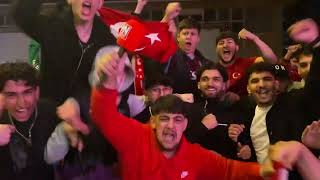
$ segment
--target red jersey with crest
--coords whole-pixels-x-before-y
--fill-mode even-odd
[[[246,71],[255,61],[257,57],[250,57],[248,58],[236,58],[234,64],[233,64],[230,66],[226,67],[228,73],[229,79],[229,86],[228,90],[233,92],[241,96],[246,95],[247,95],[247,87],[246,89],[247,84],[247,80],[245,76],[246,75]]]

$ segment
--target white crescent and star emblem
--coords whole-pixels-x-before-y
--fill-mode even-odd
[[[241,77],[241,73],[237,72],[235,72],[232,74],[232,78],[235,79],[239,79]]]

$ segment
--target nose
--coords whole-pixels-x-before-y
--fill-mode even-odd
[[[223,47],[227,47],[227,43],[223,43],[222,46]]]
[[[208,84],[206,85],[211,86],[215,85],[214,84],[214,80],[213,79],[209,79]]]
[[[167,125],[167,127],[171,129],[174,128],[174,120],[172,119],[170,119]]]
[[[258,83],[259,88],[260,87],[264,87],[264,83],[265,84],[263,80],[260,80]]]
[[[160,96],[164,96],[165,94],[164,93],[164,89],[160,89]]]
[[[25,100],[23,96],[18,96],[17,99],[17,106],[20,107],[24,107],[25,105]]]

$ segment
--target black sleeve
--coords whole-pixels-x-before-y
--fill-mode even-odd
[[[44,35],[45,33],[44,29],[49,28],[48,25],[49,19],[45,16],[40,14],[41,4],[46,0],[16,0],[13,2],[12,9],[12,15],[16,23],[21,29],[23,31],[29,36],[37,41],[41,43],[40,37]]]
[[[186,103],[188,113],[187,115],[188,121],[188,125],[185,135],[189,142],[193,143],[197,143],[208,131],[207,127],[201,122],[202,118],[205,116],[200,110],[198,106],[200,104],[194,104]]]

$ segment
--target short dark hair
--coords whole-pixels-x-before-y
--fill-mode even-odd
[[[34,67],[27,63],[21,62],[17,62],[13,63],[6,63],[0,64],[0,90],[2,91],[4,87],[6,82],[9,80],[17,81],[22,80],[20,81],[24,81],[27,83],[24,85],[35,87],[39,85],[40,78],[39,77],[39,72]]]
[[[311,47],[309,46],[304,46],[306,45],[302,46],[303,47],[297,50],[297,51],[293,53],[292,57],[298,58],[297,59],[299,62],[299,57],[302,55],[308,56],[312,56],[313,55],[313,51]]]
[[[237,44],[239,44],[238,35],[235,33],[231,31],[223,31],[225,32],[221,32],[216,38],[216,46],[220,40],[228,38],[232,38],[235,42]]]
[[[178,97],[174,95],[170,94],[169,95],[163,96],[160,97],[151,107],[151,111],[152,115],[157,115],[160,113],[168,113],[181,114],[185,116],[186,116],[187,112],[186,110],[186,106],[182,100]]]
[[[157,75],[152,75],[145,78],[144,85],[144,89],[147,90],[148,90],[154,87],[154,86],[161,85],[169,87],[173,87],[173,83],[171,79],[167,76],[160,74],[155,74]]]
[[[190,29],[194,28],[198,30],[199,34],[201,30],[201,27],[199,23],[195,19],[191,17],[186,17],[188,18],[185,18],[179,22],[178,29],[179,27],[179,32],[184,29]]]
[[[276,74],[275,70],[274,65],[268,62],[258,62],[253,64],[247,69],[246,73],[246,77],[247,81],[249,81],[250,75],[254,73],[269,72],[276,78]]]
[[[197,82],[199,82],[202,75],[204,71],[209,70],[217,70],[220,74],[222,77],[224,82],[228,81],[228,74],[226,70],[221,64],[213,62],[214,61],[209,61],[209,62],[205,64],[197,70],[196,77],[197,75]]]

